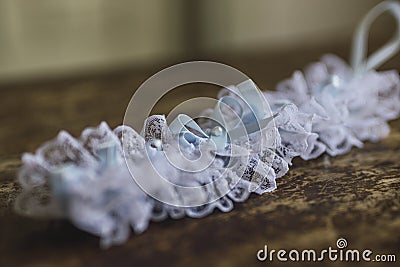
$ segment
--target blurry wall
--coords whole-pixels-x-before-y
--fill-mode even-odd
[[[290,49],[299,46],[316,46],[334,42],[343,42],[350,38],[355,28],[364,15],[374,6],[383,1],[377,0],[269,0],[265,1],[257,0],[222,0],[218,1],[206,0],[205,17],[210,12],[209,18],[204,20],[205,25],[204,44],[208,49],[219,49],[226,47],[236,50],[241,50],[252,48],[267,50]]]
[[[181,1],[148,0],[144,1],[116,0],[0,0],[0,80],[23,78],[29,78],[44,75],[62,75],[66,73],[73,74],[93,70],[109,69],[134,62],[138,64],[180,52],[180,31],[179,20],[181,12],[178,5]]]
[[[374,0],[223,0],[216,1],[210,0],[197,1],[187,0],[142,0],[138,1],[126,0],[0,0],[0,81],[24,80],[49,76],[64,76],[120,68],[126,65],[148,65],[158,61],[190,54],[195,55],[199,54],[253,50],[274,51],[281,49],[295,49],[300,46],[315,46],[330,42],[347,41],[358,22],[369,9],[380,1]]]

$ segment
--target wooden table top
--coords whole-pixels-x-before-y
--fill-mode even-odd
[[[3,85],[0,91],[0,266],[174,266],[248,266],[257,264],[256,252],[266,244],[272,249],[320,249],[336,246],[336,240],[340,237],[346,238],[350,248],[370,249],[376,253],[395,253],[399,262],[400,234],[400,175],[400,120],[391,122],[392,130],[389,137],[378,143],[367,143],[363,149],[353,149],[349,154],[333,158],[327,156],[307,162],[297,158],[287,175],[277,181],[278,189],[262,196],[253,195],[244,203],[235,205],[235,209],[229,213],[214,212],[211,216],[201,219],[184,218],[178,221],[170,219],[160,223],[152,223],[146,232],[137,236],[133,235],[125,244],[106,250],[100,250],[97,238],[78,230],[66,221],[39,220],[22,217],[12,211],[13,202],[20,189],[15,179],[20,163],[21,154],[25,151],[33,152],[41,143],[56,136],[62,128],[77,136],[86,126],[94,126],[105,120],[113,127],[121,124],[125,109],[133,92],[144,80],[164,65],[158,65],[153,68],[124,70],[113,74],[88,76],[62,81],[37,82],[33,84]],[[292,72],[319,58],[322,53],[330,51],[343,56],[347,54],[345,45],[265,55],[261,54],[212,57],[202,58],[226,63],[243,71],[256,81],[264,89],[271,88],[280,80],[290,76]],[[178,92],[159,108],[160,113],[185,98],[200,94],[211,95],[217,92],[206,89],[204,91],[190,90]],[[381,69],[400,68],[398,55]],[[335,264],[326,260],[325,265]],[[177,62],[168,62],[168,66]]]

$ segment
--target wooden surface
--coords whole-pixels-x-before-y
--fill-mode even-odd
[[[278,180],[278,190],[262,196],[253,196],[245,203],[237,204],[232,212],[225,214],[218,212],[200,220],[187,218],[176,221],[171,219],[160,223],[152,223],[146,232],[138,236],[132,236],[126,244],[104,251],[99,248],[97,238],[78,230],[65,221],[36,220],[16,215],[12,209],[13,202],[20,188],[15,182],[16,172],[20,164],[21,153],[34,150],[43,142],[55,136],[59,130],[65,129],[77,137],[84,127],[97,125],[103,119],[113,127],[121,123],[125,108],[134,90],[148,77],[164,66],[160,65],[150,70],[131,69],[108,75],[76,78],[64,81],[39,82],[34,84],[1,86],[0,92],[0,266],[215,266],[248,266],[257,264],[256,252],[266,244],[272,249],[321,249],[335,246],[337,238],[346,237],[350,248],[370,249],[377,253],[395,253],[400,262],[400,200],[399,196],[400,144],[400,119],[391,123],[392,131],[389,137],[377,144],[367,143],[363,149],[353,149],[349,154],[333,158],[325,157],[306,162],[297,158],[288,174]],[[347,47],[340,46],[321,49],[297,51],[287,54],[234,56],[201,58],[224,62],[240,69],[252,78],[264,89],[272,88],[277,81],[290,76],[292,72],[317,59],[323,52],[331,51],[347,57]],[[208,89],[203,91],[193,90],[182,91],[166,99],[158,110],[166,110],[186,97],[216,94]],[[399,68],[400,57],[396,57],[382,68]],[[335,264],[325,260],[324,265]],[[176,62],[168,62],[168,66]]]

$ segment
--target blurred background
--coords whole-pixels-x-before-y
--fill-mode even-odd
[[[213,59],[211,55],[218,55],[250,53],[280,53],[335,44],[349,43],[355,26],[366,12],[380,1],[372,0],[223,0],[216,1],[210,0],[195,1],[189,0],[63,0],[0,0],[0,83],[9,83],[58,78],[65,78],[88,74],[105,73],[133,67],[147,67],[164,62],[169,65],[185,59]],[[390,29],[391,18],[387,16],[374,25],[374,38],[378,39]]]

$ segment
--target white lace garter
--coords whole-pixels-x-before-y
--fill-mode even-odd
[[[136,234],[145,231],[150,221],[161,221],[168,217],[176,219],[186,216],[200,218],[212,213],[216,209],[226,213],[233,209],[233,202],[244,202],[251,192],[262,194],[276,189],[276,179],[282,177],[289,169],[293,158],[299,156],[306,160],[316,158],[325,152],[332,156],[348,153],[352,146],[361,147],[364,141],[377,141],[389,134],[387,121],[397,118],[400,112],[400,78],[397,70],[378,72],[374,70],[398,51],[400,46],[400,3],[383,2],[370,11],[363,20],[354,37],[351,67],[334,55],[324,55],[320,62],[312,64],[302,72],[296,71],[291,78],[278,84],[275,91],[259,91],[251,80],[223,89],[218,96],[219,102],[215,108],[205,110],[202,115],[216,120],[195,121],[183,113],[168,125],[164,115],[150,116],[144,123],[143,131],[139,134],[129,126],[119,126],[112,130],[104,121],[97,128],[86,128],[78,139],[63,131],[53,140],[41,145],[34,154],[26,153],[22,156],[23,164],[17,177],[23,190],[16,202],[16,210],[24,215],[67,218],[78,228],[101,237],[101,246],[106,247],[126,241],[132,228]],[[367,59],[366,48],[368,29],[374,19],[387,10],[395,16],[398,26],[395,38]],[[193,160],[197,166],[205,166],[200,170],[192,171]],[[158,180],[159,175],[165,178],[163,183]],[[264,104],[267,99],[269,107]]]

